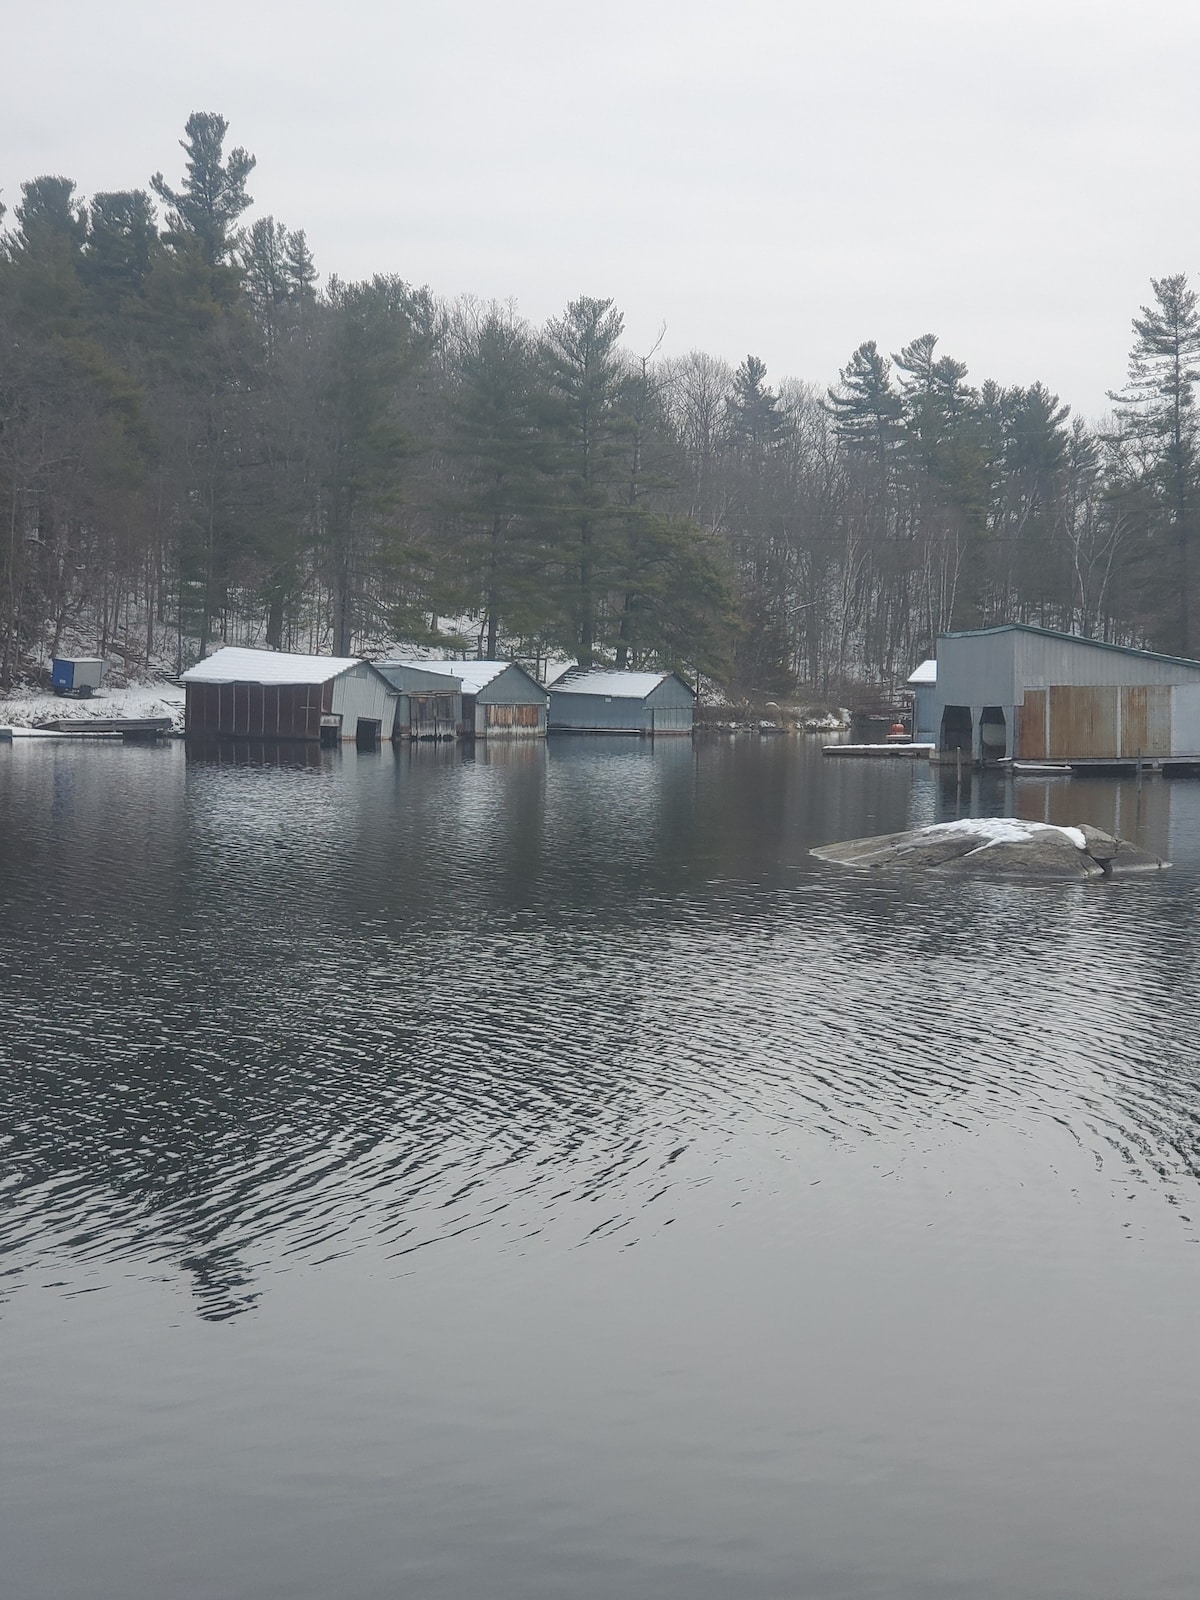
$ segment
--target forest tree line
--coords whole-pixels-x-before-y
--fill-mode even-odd
[[[540,662],[548,656],[677,669],[746,692],[841,694],[852,684],[901,680],[944,630],[1020,620],[1195,657],[1200,650],[1196,557],[1200,453],[1193,389],[1200,374],[1200,312],[1184,274],[1152,281],[1153,302],[1136,317],[1128,378],[1105,425],[1089,427],[1043,386],[970,385],[966,368],[926,333],[889,356],[868,340],[852,352],[833,389],[769,381],[764,361],[628,352],[614,303],[583,295],[537,329],[505,305],[445,301],[394,276],[319,284],[305,235],[268,216],[243,227],[254,157],[227,144],[224,118],[195,112],[185,125],[183,179],[84,198],[60,175],[26,181],[0,236],[0,685],[11,686],[69,641],[143,670],[155,662],[186,666],[222,641],[337,654],[370,653],[398,641]]]

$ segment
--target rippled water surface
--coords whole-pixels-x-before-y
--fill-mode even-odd
[[[1195,916],[1200,875],[1200,785],[987,781],[962,796],[910,762],[829,762],[815,741],[691,743],[559,739],[544,747],[334,754],[20,743],[0,749],[0,1559],[4,1600],[276,1600],[822,1597],[839,1600],[1121,1600],[1197,1593],[1200,1462],[1200,1033]],[[857,875],[813,861],[810,845],[950,817],[963,810],[1114,827],[1176,862],[1163,878],[1042,886]]]

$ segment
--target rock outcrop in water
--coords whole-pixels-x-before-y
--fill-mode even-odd
[[[999,877],[1019,876],[1046,879],[1084,879],[1161,870],[1170,864],[1133,844],[1088,826],[1063,827],[1011,818],[978,818],[933,825],[914,830],[832,844],[813,849],[811,854],[827,862],[862,868],[902,868]]]

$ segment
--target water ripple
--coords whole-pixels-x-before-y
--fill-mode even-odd
[[[11,811],[24,835],[5,856],[0,1232],[6,1282],[21,1283],[54,1261],[138,1261],[191,1274],[202,1314],[224,1317],[254,1304],[259,1275],[373,1246],[395,1259],[479,1229],[514,1250],[546,1236],[580,1247],[667,1224],[689,1195],[769,1140],[879,1145],[892,1163],[996,1123],[1050,1149],[1065,1136],[1117,1183],[1152,1186],[1190,1219],[1200,1167],[1200,1028],[1186,997],[1195,992],[1190,882],[1037,888],[864,879],[808,864],[804,819],[781,807],[769,863],[736,806],[747,801],[723,764],[704,788],[692,763],[549,764],[295,769],[142,767],[138,805],[158,819],[154,833],[100,839],[90,822],[77,840],[46,809]]]

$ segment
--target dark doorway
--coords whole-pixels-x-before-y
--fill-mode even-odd
[[[969,706],[955,706],[947,705],[944,709],[942,718],[939,742],[939,751],[961,751],[968,755],[972,755],[972,736],[973,728],[971,710]]]
[[[380,748],[382,722],[378,719],[368,719],[359,717],[356,726],[356,747],[359,751],[368,750],[372,751]]]

